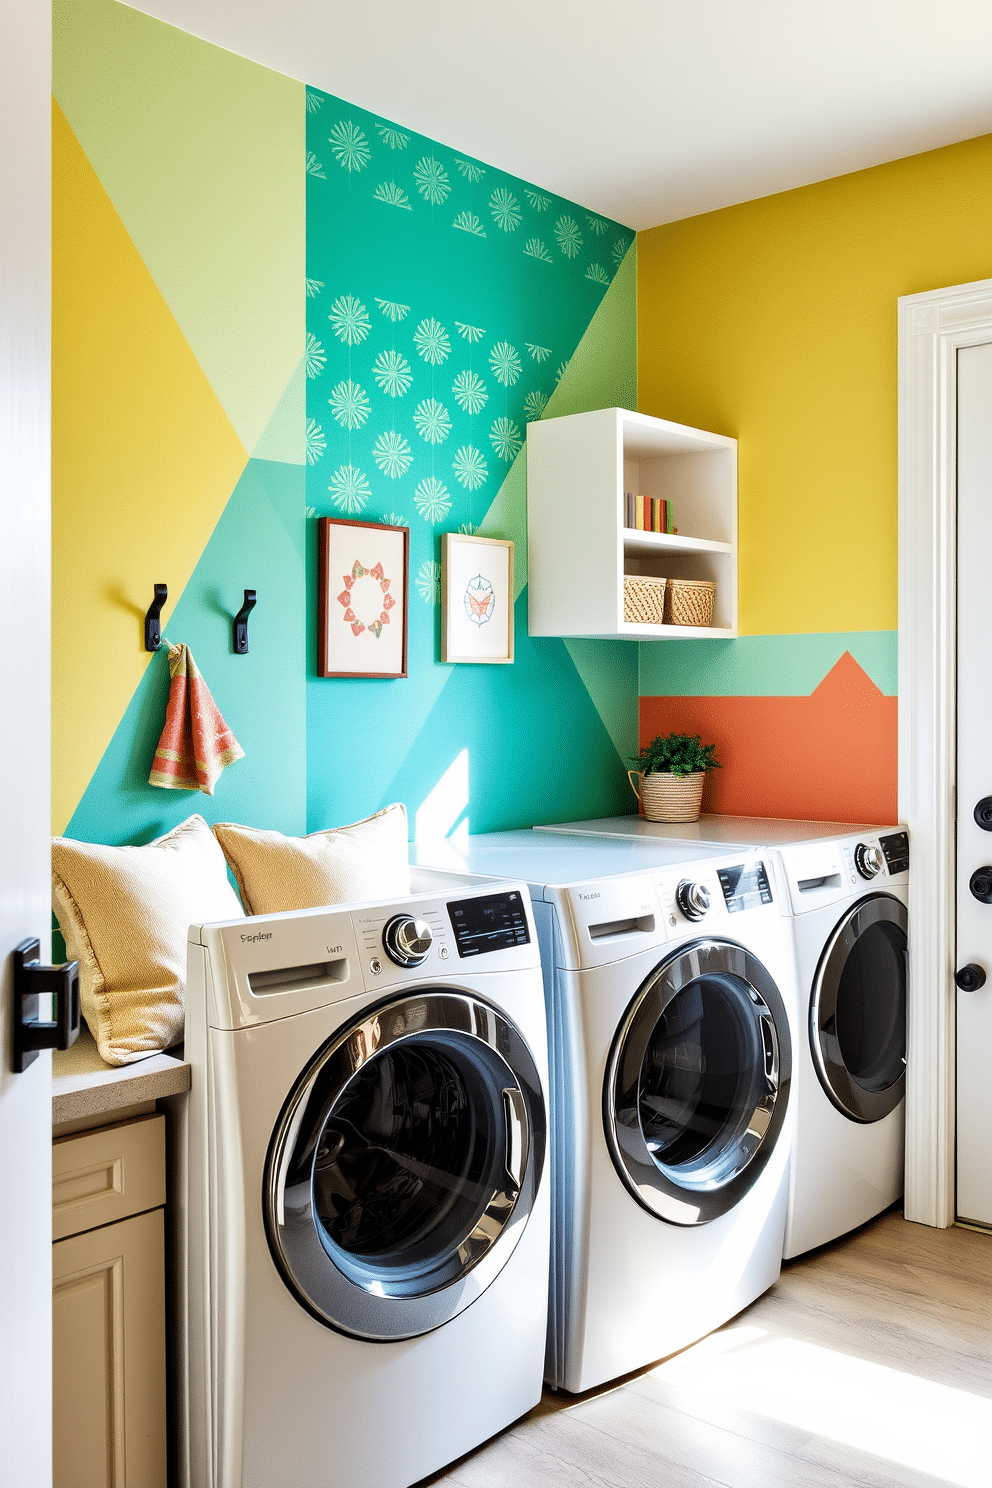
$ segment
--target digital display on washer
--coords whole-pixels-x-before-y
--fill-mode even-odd
[[[768,880],[764,861],[751,866],[739,865],[717,870],[728,911],[732,913],[771,903],[773,898]]]
[[[902,832],[880,837],[879,841],[883,851],[890,874],[907,871],[909,867],[909,841],[907,833]]]
[[[519,892],[512,891],[448,903],[448,912],[460,958],[465,958],[529,943],[530,939],[524,903]]]

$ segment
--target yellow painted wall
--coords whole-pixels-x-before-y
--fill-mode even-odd
[[[992,136],[985,137],[640,233],[638,237],[639,408],[645,412],[732,435],[740,440],[740,631],[753,634],[894,629],[897,603],[897,297],[992,276]]]

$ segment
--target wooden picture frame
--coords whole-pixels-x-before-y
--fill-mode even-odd
[[[443,663],[478,664],[512,664],[514,657],[514,547],[513,541],[450,533],[443,537],[441,600],[441,659]]]
[[[409,527],[324,517],[319,520],[318,569],[318,675],[325,677],[401,678],[407,677],[409,562]]]

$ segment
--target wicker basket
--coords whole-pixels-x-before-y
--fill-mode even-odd
[[[665,622],[674,625],[711,627],[713,622],[716,582],[699,580],[668,579],[665,597]]]
[[[637,575],[624,575],[624,622],[636,624],[662,624],[665,616],[667,579]]]
[[[695,822],[700,814],[705,772],[678,775],[662,772],[652,772],[645,775],[635,771],[628,771],[628,778],[643,807],[645,818],[650,821],[663,822]]]

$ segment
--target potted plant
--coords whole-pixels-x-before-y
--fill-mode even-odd
[[[637,769],[628,771],[628,778],[643,807],[647,820],[663,822],[695,822],[700,814],[703,785],[707,771],[721,767],[715,757],[715,745],[702,745],[699,737],[673,733],[666,736],[656,736],[635,759]]]

